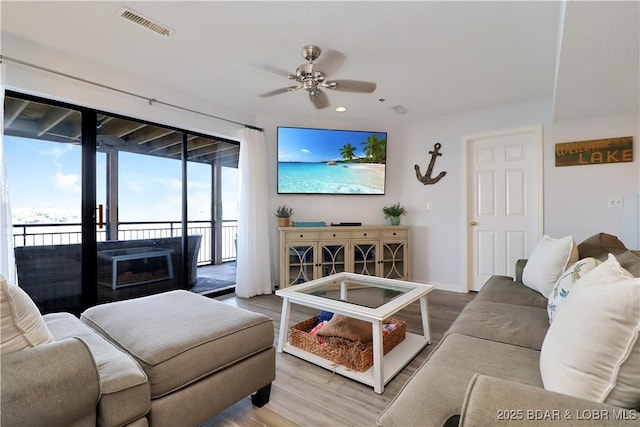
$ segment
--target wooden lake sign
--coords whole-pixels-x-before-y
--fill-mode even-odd
[[[633,136],[622,137],[563,143],[557,143],[555,146],[555,166],[561,166],[586,165],[608,163],[629,162],[633,162]]]

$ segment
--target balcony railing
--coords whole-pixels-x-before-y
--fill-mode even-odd
[[[40,223],[36,224],[13,224],[13,236],[14,246],[26,246],[76,244],[81,242],[81,223]],[[153,222],[121,222],[118,226],[118,240],[130,240],[175,237],[182,237],[182,226],[180,221],[155,221]],[[212,229],[210,221],[189,221],[187,225],[188,234],[201,234],[202,238],[198,258],[198,265],[205,265],[214,263],[213,253],[215,244],[212,240]],[[237,220],[222,220],[221,243],[221,262],[236,260],[236,250]],[[97,229],[97,241],[106,241],[106,229]]]

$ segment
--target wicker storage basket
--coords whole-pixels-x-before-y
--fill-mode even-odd
[[[348,368],[360,372],[367,371],[373,364],[373,346],[372,342],[367,343],[357,342],[336,337],[319,337],[308,333],[318,321],[318,316],[314,316],[290,327],[289,343],[294,346],[333,362],[343,365]],[[387,353],[406,338],[406,324],[403,320],[389,319],[385,323],[394,322],[399,325],[396,329],[383,337],[383,354]],[[325,341],[324,345],[321,340]]]

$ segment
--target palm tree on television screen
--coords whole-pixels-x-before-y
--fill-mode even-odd
[[[352,160],[354,157],[356,149],[352,144],[348,143],[341,148],[340,153],[343,158],[344,159],[348,161]]]
[[[365,154],[370,161],[374,163],[386,163],[386,138],[380,139],[377,134],[373,134],[366,138],[366,142],[360,143],[364,146],[363,150]]]

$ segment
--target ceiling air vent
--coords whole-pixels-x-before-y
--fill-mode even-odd
[[[174,30],[155,22],[133,10],[125,7],[121,9],[119,13],[121,17],[154,32],[163,36],[167,37],[171,36]]]

